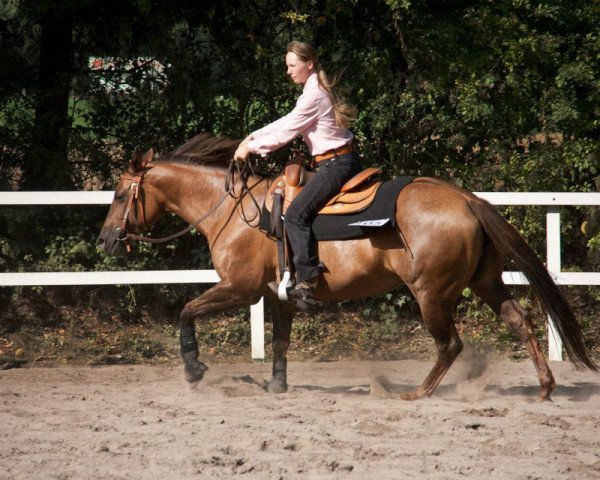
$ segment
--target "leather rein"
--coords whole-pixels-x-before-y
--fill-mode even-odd
[[[225,193],[214,207],[195,222],[190,224],[179,232],[165,237],[155,238],[134,234],[128,231],[129,215],[134,206],[137,213],[138,205],[144,229],[148,229],[145,212],[142,185],[144,176],[150,167],[146,164],[141,165],[141,171],[131,174],[127,172],[122,174],[121,178],[131,180],[125,213],[115,231],[116,240],[124,243],[128,253],[131,252],[131,241],[139,241],[156,244],[162,244],[178,238],[190,232],[215,212],[229,196],[240,202],[245,193],[249,194],[259,213],[260,211],[257,201],[251,192],[247,182],[249,174],[255,175],[254,170],[250,162],[245,162],[241,168],[238,161],[232,159],[228,168],[225,184]],[[235,186],[238,179],[242,182],[242,190],[239,196],[235,196]],[[247,220],[242,208],[241,216],[249,225],[255,218]]]

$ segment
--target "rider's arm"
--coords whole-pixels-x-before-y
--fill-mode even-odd
[[[265,127],[252,133],[247,144],[249,151],[256,154],[265,154],[277,149],[293,140],[295,137],[304,132],[313,124],[318,120],[321,109],[321,97],[309,94],[304,94],[299,97],[295,107],[290,113]]]

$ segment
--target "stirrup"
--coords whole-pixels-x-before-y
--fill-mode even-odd
[[[291,275],[289,270],[286,270],[281,281],[278,286],[277,293],[279,299],[283,301],[289,301],[289,298],[287,292],[293,285],[290,279]]]
[[[291,273],[287,270],[286,270],[280,283],[275,282],[277,281],[272,281],[268,283],[268,286],[273,293],[277,295],[278,299],[282,301],[290,301],[288,295],[288,291],[294,286],[290,279]]]

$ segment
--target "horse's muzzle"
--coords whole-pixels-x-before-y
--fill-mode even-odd
[[[116,230],[122,230],[122,232],[115,231],[114,234],[106,238],[106,235],[101,233],[96,242],[97,246],[101,247],[103,251],[107,254],[112,255],[121,255],[126,254],[127,250],[124,243],[127,238],[127,232],[121,229]]]

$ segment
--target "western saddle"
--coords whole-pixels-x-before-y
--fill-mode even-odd
[[[367,168],[356,175],[343,185],[340,193],[335,195],[318,213],[332,215],[354,213],[364,210],[373,202],[377,191],[382,183],[381,181],[374,181],[374,177],[381,173],[381,169]],[[284,174],[276,178],[269,188],[265,203],[265,207],[270,213],[273,209],[274,198],[279,196],[283,199],[282,214],[284,214],[288,207],[315,173],[304,168],[301,161],[295,159],[286,165]]]

